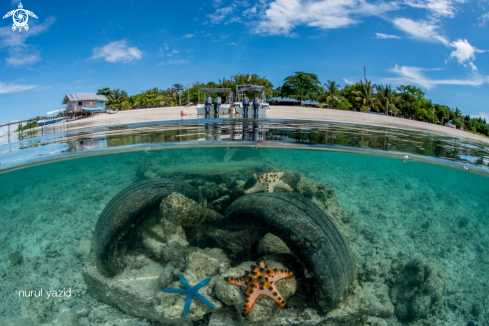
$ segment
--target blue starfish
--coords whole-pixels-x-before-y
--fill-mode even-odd
[[[197,284],[193,287],[190,286],[186,280],[183,275],[179,275],[179,277],[186,289],[163,289],[162,292],[168,293],[172,293],[187,294],[187,296],[183,314],[183,318],[186,318],[192,301],[192,296],[194,296],[201,301],[210,307],[215,309],[215,306],[204,297],[196,292],[201,288],[211,281],[211,278],[206,279]]]

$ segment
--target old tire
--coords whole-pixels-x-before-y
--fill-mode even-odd
[[[352,254],[346,241],[328,216],[324,214],[318,206],[306,198],[295,193],[258,193],[240,197],[229,206],[225,214],[224,223],[234,228],[239,228],[246,225],[253,225],[279,237],[300,257],[306,268],[314,277],[317,300],[320,307],[326,310],[333,308],[342,300],[352,284],[354,279],[354,268]]]
[[[113,277],[119,273],[123,267],[118,260],[117,253],[117,246],[120,239],[133,227],[139,222],[144,215],[154,209],[157,209],[159,204],[165,197],[174,192],[180,193],[193,200],[198,201],[198,191],[193,187],[187,184],[169,179],[151,179],[136,183],[119,192],[106,206],[100,216],[96,224],[93,236],[93,247],[95,254],[97,267],[102,274],[109,277]]]

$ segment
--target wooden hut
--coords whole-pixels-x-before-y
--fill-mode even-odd
[[[92,93],[78,93],[76,94],[66,94],[62,103],[62,104],[66,104],[66,115],[82,115],[97,112],[105,112],[105,104],[108,100],[105,96]]]

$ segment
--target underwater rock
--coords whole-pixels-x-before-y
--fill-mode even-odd
[[[172,193],[160,203],[160,210],[162,214],[162,219],[166,219],[175,225],[181,225],[187,227],[203,227],[219,221],[222,219],[222,215],[211,209],[204,207],[193,200],[179,193]]]
[[[250,270],[250,266],[256,264],[256,262],[248,261],[227,270],[223,272],[216,282],[215,291],[216,297],[227,305],[233,305],[240,316],[242,314],[245,301],[245,293],[244,288],[228,283],[225,279],[225,277],[240,277],[244,275],[246,270]],[[249,316],[244,319],[248,322],[263,322],[269,320],[277,309],[282,309],[271,298],[261,295],[257,300]],[[291,277],[277,282],[276,286],[282,296],[287,303],[287,298],[294,294],[296,290],[297,284],[295,277]],[[267,261],[266,263],[268,268],[286,269],[286,267],[280,263],[272,261]]]
[[[233,259],[237,256],[242,254],[251,252],[251,248],[254,243],[259,239],[260,235],[257,231],[259,231],[255,228],[246,228],[242,230],[234,231],[225,230],[216,228],[205,228],[200,231],[207,236],[213,239],[220,247],[228,249]]]
[[[371,326],[389,326],[388,322],[382,318],[369,316],[367,320],[366,325]]]
[[[214,311],[211,315],[208,326],[237,326],[241,325],[240,320],[241,317],[239,315],[234,309],[233,307],[226,307],[226,308],[219,310]]]
[[[477,317],[483,312],[484,308],[484,307],[481,301],[477,300],[478,301],[474,302],[472,306],[470,311],[473,316]]]
[[[88,256],[92,248],[91,247],[92,243],[91,243],[90,239],[81,239],[78,243],[78,245],[76,251],[76,255],[79,257],[83,257]]]
[[[394,307],[390,299],[389,294],[389,289],[387,284],[366,282],[362,284],[362,289],[366,297],[370,303],[371,309],[370,307],[369,315],[379,317],[383,317],[387,318],[392,316],[394,312]]]
[[[328,184],[321,183],[307,177],[303,176],[297,186],[296,191],[306,197],[307,197],[319,207],[326,215],[330,216],[333,221],[342,234],[348,241],[351,237],[350,216],[340,205],[332,187]]]
[[[73,326],[79,326],[79,318],[77,314],[73,311],[70,309],[64,309],[60,314],[53,322],[45,326],[64,326],[68,325]]]
[[[187,263],[185,272],[183,274],[189,283],[197,283],[209,277],[213,277],[230,268],[230,261],[229,259],[222,249],[216,248],[207,248],[205,249],[195,248],[195,251],[187,255],[186,260]],[[216,280],[212,280],[206,288],[207,289],[212,289]]]
[[[353,290],[349,296],[342,301],[340,303],[334,310],[328,312],[320,325],[331,326],[364,326],[367,320],[370,307],[370,303],[363,292],[361,288],[358,286]]]
[[[436,309],[440,305],[448,283],[448,279],[441,269],[433,263],[417,258],[407,263],[397,277],[390,293],[392,302],[395,306],[395,314],[399,320],[414,321],[425,317]]]
[[[11,264],[12,265],[16,265],[22,262],[23,260],[23,256],[18,252],[13,252],[8,255],[8,258]]]
[[[203,196],[208,202],[220,198],[220,197],[229,193],[229,191],[220,185],[214,182],[207,182],[204,186],[200,188],[202,192]]]
[[[142,180],[154,178],[157,178],[159,173],[160,173],[160,170],[152,160],[145,158],[141,158],[138,162],[137,168],[135,174],[138,180]]]
[[[177,266],[182,266],[184,263],[184,249],[189,246],[185,233],[181,225],[178,225],[169,221],[165,218],[161,218],[159,222],[155,224],[153,221],[149,219],[144,222],[141,228],[142,242],[145,248],[157,259],[163,262],[172,262]]]
[[[208,203],[208,208],[212,209],[218,212],[224,213],[230,203],[230,197],[229,195],[225,195],[225,196]]]
[[[244,195],[244,191],[243,190],[245,183],[245,181],[243,180],[234,180],[229,186],[230,193],[230,197],[231,201],[233,201],[237,199],[239,197]]]
[[[168,271],[159,264],[142,255],[128,256],[127,259],[133,261],[128,263],[123,272],[112,278],[105,277],[98,270],[93,261],[83,269],[83,277],[91,295],[96,299],[109,305],[115,306],[131,315],[155,321],[168,326],[192,326],[194,321],[202,319],[204,315],[214,310],[198,300],[192,300],[189,313],[187,318],[182,318],[186,297],[185,295],[170,293],[163,293],[159,284],[160,275]],[[223,305],[205,293],[206,287],[198,291],[219,309]],[[168,288],[182,288],[181,281],[170,283]],[[189,281],[191,287],[196,283]]]
[[[258,254],[262,255],[273,254],[290,254],[291,250],[287,246],[280,238],[268,232],[259,243],[257,250]]]

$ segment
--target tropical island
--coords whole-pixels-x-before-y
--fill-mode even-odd
[[[188,85],[174,84],[166,89],[153,88],[131,96],[125,90],[105,88],[99,89],[97,93],[108,98],[107,107],[124,110],[148,107],[175,106],[182,106],[198,102],[198,90],[203,87],[226,88],[236,89],[236,85],[251,84],[265,86],[267,98],[289,98],[297,100],[295,106],[313,106],[318,108],[356,111],[373,112],[441,125],[449,124],[458,129],[462,129],[483,136],[489,136],[489,127],[486,120],[480,117],[474,118],[469,115],[463,115],[461,110],[457,108],[451,108],[444,104],[433,103],[420,88],[410,85],[402,85],[394,89],[390,85],[374,84],[366,78],[351,85],[347,84],[343,87],[335,81],[328,80],[325,84],[321,82],[316,74],[301,72],[296,72],[284,79],[283,85],[276,87],[265,77],[256,74],[246,75],[239,73],[227,78],[219,79],[217,83],[212,81],[205,83],[198,81]]]

